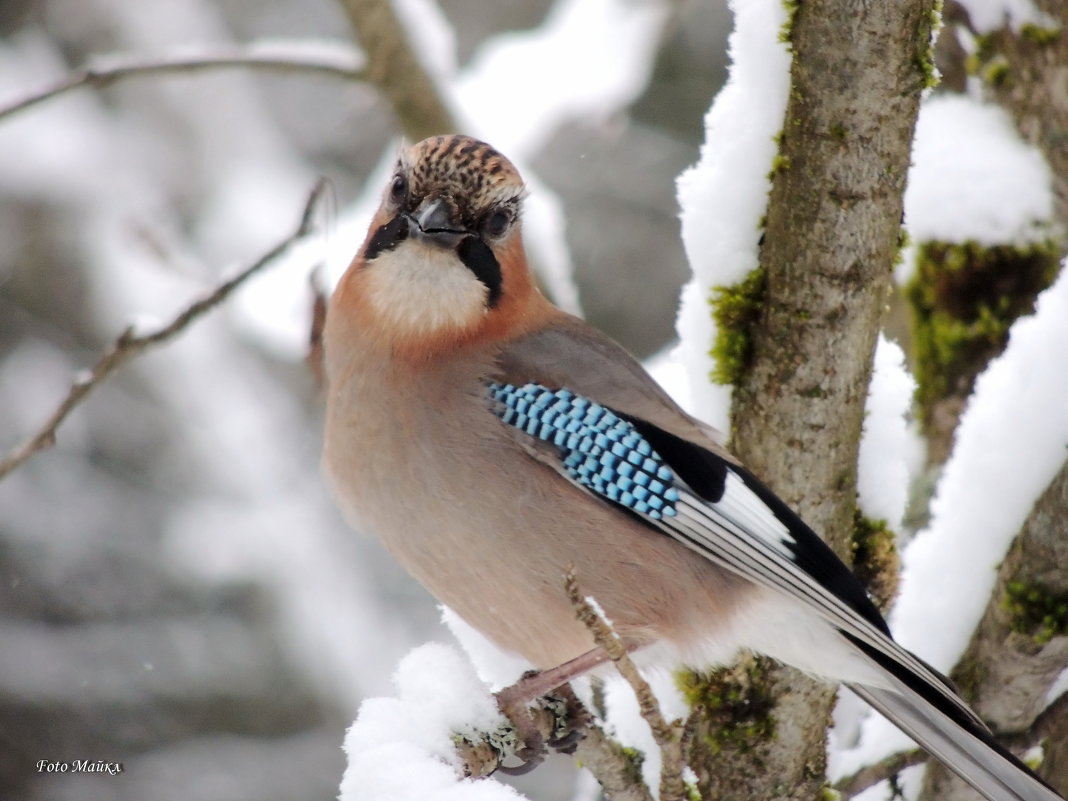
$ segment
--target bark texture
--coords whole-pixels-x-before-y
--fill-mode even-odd
[[[934,0],[860,4],[838,0],[808,0],[797,5],[789,35],[794,54],[791,91],[769,203],[761,265],[767,274],[766,306],[752,333],[753,367],[736,386],[732,446],[741,457],[846,558],[856,500],[855,477],[859,439],[874,346],[898,243],[904,185],[920,95],[929,76]],[[776,736],[763,747],[714,764],[719,783],[748,798],[819,799],[824,784],[825,736],[833,689],[776,665],[767,679],[775,694]]]
[[[998,573],[996,588],[974,637],[952,676],[965,698],[996,733],[1027,732],[1044,709],[1049,688],[1068,664],[1068,574],[1068,461],[1036,503]],[[943,801],[973,801],[980,796],[935,762],[930,763],[922,798]],[[1068,791],[1068,765],[1065,760],[1065,744],[1050,736],[1050,747],[1054,748],[1039,773],[1062,792]],[[1062,730],[1068,729],[1068,715],[1062,715],[1059,725]],[[1025,737],[1023,746],[1036,744]]]
[[[863,4],[828,0],[799,4],[792,31],[793,59],[791,92],[769,204],[761,264],[768,277],[763,317],[752,332],[754,365],[736,388],[733,441],[736,451],[844,555],[855,501],[856,456],[873,351],[881,313],[888,297],[890,272],[897,249],[911,142],[927,63],[933,0]]]
[[[399,128],[413,142],[435,135],[456,132],[456,124],[432,78],[418,58],[389,0],[339,0],[351,21],[358,40],[368,59],[366,78],[377,87],[390,104],[396,116]]]

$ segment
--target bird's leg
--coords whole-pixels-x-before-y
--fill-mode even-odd
[[[499,691],[496,695],[499,707],[504,711],[505,704],[525,704],[586,673],[610,660],[607,654],[602,648],[595,648],[555,667],[539,671],[528,672],[516,683]]]
[[[499,709],[512,722],[525,745],[516,755],[525,761],[517,767],[500,767],[501,772],[511,775],[519,775],[530,771],[543,761],[546,750],[545,739],[535,725],[528,708],[530,702],[563,687],[567,683],[609,660],[608,656],[602,648],[596,648],[553,668],[528,672],[516,683],[499,691],[496,696]],[[570,708],[577,700],[568,686],[558,693]],[[566,748],[573,744],[569,738],[554,738],[550,743]]]

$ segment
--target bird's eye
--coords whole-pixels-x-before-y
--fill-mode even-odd
[[[399,204],[407,197],[408,189],[408,180],[402,175],[399,174],[394,176],[390,189],[390,197],[392,201]]]
[[[508,228],[512,221],[512,216],[509,211],[502,209],[498,209],[491,213],[485,220],[483,224],[483,231],[488,235],[492,237],[497,237],[502,235]]]

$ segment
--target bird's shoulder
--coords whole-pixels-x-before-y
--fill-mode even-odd
[[[686,413],[650,375],[636,358],[614,340],[579,318],[559,311],[544,326],[510,340],[499,350],[495,361],[494,380],[518,386],[534,383],[553,390],[566,389],[622,414],[646,421],[677,436],[714,451],[730,461],[735,460],[723,447],[724,438],[720,432]]]

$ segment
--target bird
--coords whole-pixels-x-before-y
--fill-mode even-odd
[[[540,292],[525,256],[521,211],[527,191],[517,168],[491,145],[464,135],[444,135],[402,147],[365,240],[331,296],[323,333],[326,391],[323,467],[337,504],[354,528],[377,536],[391,555],[438,599],[501,648],[523,657],[547,675],[548,689],[604,661],[562,590],[562,577],[572,570],[635,656],[699,667],[725,663],[743,648],[848,686],[990,801],[1055,801],[1062,797],[1007,751],[941,675],[898,643],[858,579],[809,526],[725,448],[721,434],[681,409],[624,348],[579,318],[558,309]]]

